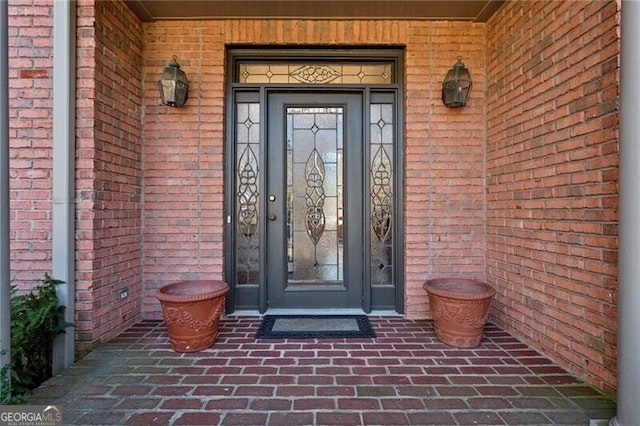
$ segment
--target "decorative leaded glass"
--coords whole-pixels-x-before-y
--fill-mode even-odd
[[[258,160],[260,151],[259,140],[259,110],[259,103],[238,103],[236,115],[236,165],[237,215],[236,219],[237,231],[236,279],[239,285],[254,284],[259,284],[259,250],[260,246],[259,231],[259,173]]]
[[[326,64],[316,63],[307,64],[303,63],[239,63],[238,83],[267,84],[277,83],[284,84],[393,84],[393,68],[391,63],[331,63]]]
[[[393,104],[371,104],[370,111],[370,129],[371,137],[370,144],[371,166],[370,187],[371,217],[371,275],[372,285],[393,285],[393,168]]]
[[[343,213],[342,182],[343,162],[343,107],[288,107],[287,112],[287,235],[289,285],[313,285],[319,283],[341,284],[343,277],[342,221]]]
[[[324,210],[325,190],[324,192],[325,174],[324,163],[318,151],[315,147],[307,161],[305,170],[306,184],[305,200],[307,209],[305,225],[308,236],[313,241],[314,245],[317,245],[324,231],[326,217]]]

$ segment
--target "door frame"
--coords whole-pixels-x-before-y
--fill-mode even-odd
[[[323,46],[311,46],[303,48],[292,48],[280,46],[227,46],[225,130],[225,221],[224,254],[225,280],[231,285],[227,298],[227,312],[258,312],[263,313],[267,311],[267,283],[265,245],[261,238],[259,283],[255,285],[236,285],[236,226],[233,219],[236,209],[236,185],[234,172],[236,168],[235,125],[234,121],[236,98],[251,93],[261,105],[267,105],[267,94],[272,91],[297,92],[320,91],[327,92],[362,91],[367,106],[370,102],[372,92],[388,93],[394,100],[395,119],[393,157],[394,170],[393,261],[393,286],[372,287],[367,267],[364,270],[363,312],[378,311],[393,311],[404,314],[405,299],[404,290],[404,141],[403,137],[404,117],[403,75],[404,50],[402,46],[330,48]],[[249,84],[237,82],[238,63],[243,61],[286,62],[330,62],[335,61],[359,63],[387,61],[393,64],[394,80],[392,84],[377,85],[373,84]],[[258,198],[260,218],[267,218],[267,193],[260,191]],[[266,108],[261,109],[260,139],[266,141]],[[258,224],[260,235],[266,235],[266,220],[261,220]],[[383,306],[372,305],[372,300],[394,300]],[[265,170],[265,156],[262,152],[258,161],[260,170]],[[369,248],[364,244],[365,260],[370,256]]]

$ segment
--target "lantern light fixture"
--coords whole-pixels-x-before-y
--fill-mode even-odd
[[[459,56],[456,63],[448,72],[443,82],[442,93],[442,101],[447,107],[454,108],[465,107],[472,84],[470,73]]]
[[[189,84],[185,72],[181,70],[175,56],[174,56],[165,69],[157,83],[161,98],[162,104],[174,107],[179,107],[183,106],[188,98],[188,92]]]

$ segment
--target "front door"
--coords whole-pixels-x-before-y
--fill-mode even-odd
[[[266,261],[267,309],[362,309],[364,262],[363,233],[363,97],[362,92],[319,92],[289,93],[276,92],[268,94],[267,103],[266,188],[267,216]]]

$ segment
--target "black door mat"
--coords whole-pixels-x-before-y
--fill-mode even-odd
[[[362,315],[265,315],[255,337],[257,339],[317,339],[340,338],[375,338],[376,336],[367,316]]]

